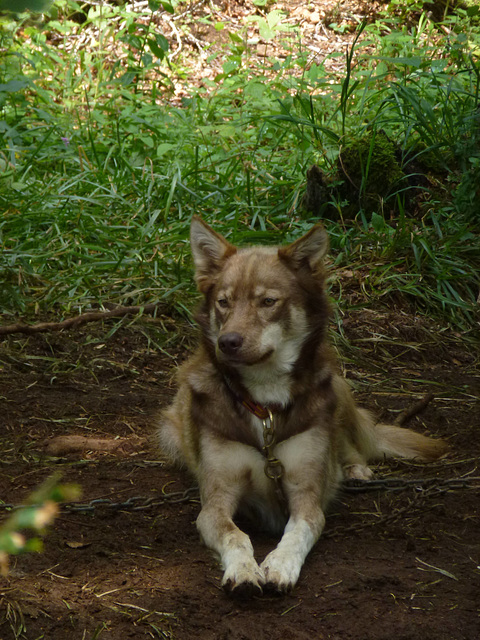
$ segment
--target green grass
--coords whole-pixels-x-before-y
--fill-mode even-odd
[[[265,60],[263,68],[248,69],[249,47],[236,35],[225,49],[223,71],[209,89],[195,89],[180,107],[169,104],[171,77],[184,75],[186,62],[176,59],[167,65],[168,44],[148,10],[142,16],[114,6],[91,9],[84,25],[66,19],[73,2],[56,3],[54,21],[45,25],[22,14],[17,20],[4,19],[0,26],[0,49],[5,52],[0,81],[0,204],[3,213],[0,219],[0,308],[6,316],[54,313],[63,316],[108,303],[135,304],[163,299],[176,306],[188,305],[193,294],[188,243],[189,218],[196,212],[236,241],[277,243],[295,238],[318,219],[300,207],[306,171],[313,162],[320,166],[330,185],[324,210],[335,266],[362,269],[367,275],[363,288],[365,303],[401,299],[463,328],[473,327],[480,266],[478,189],[480,124],[479,120],[480,34],[477,12],[460,10],[448,18],[449,38],[424,16],[407,28],[394,16],[384,16],[368,26],[346,57],[345,76],[333,77],[324,65],[307,64],[308,55],[291,39],[291,55],[282,60]],[[372,153],[359,159],[361,180],[358,195],[344,195],[338,157],[346,142],[368,136],[374,141],[386,134],[398,150],[398,161],[404,176],[384,199],[372,199],[369,193]],[[82,34],[94,34],[92,47],[80,46]],[[58,38],[55,46],[47,39],[47,29]],[[404,196],[415,181],[414,196]]]

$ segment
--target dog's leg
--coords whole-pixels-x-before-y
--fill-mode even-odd
[[[270,553],[261,564],[261,568],[264,572],[266,587],[280,593],[289,592],[295,585],[306,557],[320,536],[325,524],[324,508],[335,493],[340,477],[335,453],[328,439],[319,431],[313,429],[290,439],[278,447],[278,457],[282,460],[284,467],[283,487],[287,498],[290,517],[281,540],[275,550]]]
[[[264,574],[255,560],[253,554],[253,548],[249,537],[235,525],[228,511],[223,509],[219,510],[215,502],[204,506],[197,520],[197,526],[204,542],[207,546],[217,552],[220,557],[224,571],[222,585],[226,591],[233,595],[246,596],[261,594],[264,581]]]
[[[231,444],[222,455],[213,455],[205,466],[205,471],[200,477],[202,508],[197,520],[197,527],[205,544],[219,555],[224,569],[222,584],[226,591],[239,596],[261,594],[264,581],[264,574],[254,558],[253,547],[249,537],[237,527],[233,521],[233,517],[247,486],[251,474],[242,453],[243,446]],[[206,454],[208,447],[204,447]]]
[[[267,556],[261,565],[261,569],[264,571],[266,587],[280,593],[288,592],[295,586],[306,557],[318,539],[326,521],[317,496],[314,494],[310,496],[297,496],[293,499],[289,497],[290,517],[283,536],[276,549]]]

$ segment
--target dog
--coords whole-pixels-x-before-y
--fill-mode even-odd
[[[368,412],[356,406],[327,338],[330,307],[325,288],[325,257],[329,246],[326,231],[319,223],[289,246],[237,248],[199,218],[194,216],[191,223],[191,243],[197,287],[204,297],[196,318],[201,330],[201,346],[178,370],[178,392],[171,406],[162,412],[158,430],[160,446],[169,457],[189,468],[198,482],[202,504],[196,525],[205,544],[219,555],[224,571],[222,585],[231,595],[252,596],[266,591],[285,594],[297,583],[305,559],[324,529],[326,507],[334,497],[343,478],[369,479],[372,474],[367,462],[393,456],[429,461],[442,457],[448,450],[447,443],[395,426],[376,424]],[[283,534],[277,547],[258,565],[250,539],[233,521],[237,513],[248,514],[257,524]]]

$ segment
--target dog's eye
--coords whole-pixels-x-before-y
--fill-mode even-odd
[[[277,301],[277,299],[271,297],[267,297],[263,299],[263,306],[267,307],[271,307],[275,305]]]
[[[228,307],[228,300],[225,298],[221,298],[217,300],[217,303],[219,307],[224,309]]]

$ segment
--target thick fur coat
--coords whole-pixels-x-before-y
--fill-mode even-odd
[[[172,405],[160,416],[159,439],[164,452],[188,467],[199,483],[202,506],[197,525],[204,542],[218,554],[224,568],[223,585],[228,592],[244,594],[259,593],[266,588],[280,593],[288,591],[296,584],[305,558],[321,534],[325,521],[324,512],[343,478],[367,479],[372,475],[367,462],[391,455],[430,461],[446,453],[446,443],[397,427],[375,423],[369,413],[355,405],[346,381],[339,375],[336,359],[327,339],[329,305],[325,289],[324,259],[329,245],[324,227],[316,225],[307,234],[285,248],[255,247],[238,249],[195,216],[191,226],[191,245],[196,271],[196,282],[205,299],[197,317],[202,336],[199,348],[178,371],[178,393]],[[282,534],[278,546],[258,565],[249,537],[234,523],[234,516],[242,510],[263,525]]]

